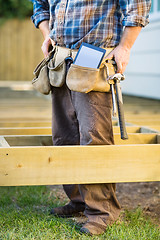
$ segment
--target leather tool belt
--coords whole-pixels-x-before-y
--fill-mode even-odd
[[[112,61],[103,61],[98,69],[93,68],[83,67],[73,64],[73,61],[76,55],[78,50],[71,49],[63,47],[55,46],[51,52],[50,52],[48,57],[43,60],[36,68],[34,71],[35,78],[32,81],[33,87],[40,92],[44,94],[49,94],[50,90],[51,90],[51,86],[56,87],[62,87],[65,82],[70,90],[75,91],[87,93],[91,91],[110,92],[110,86],[107,81],[108,77],[115,74],[115,68]],[[106,48],[106,56],[114,49],[112,48]],[[70,66],[69,71],[67,68],[67,61],[70,61]]]

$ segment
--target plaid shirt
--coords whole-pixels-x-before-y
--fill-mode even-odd
[[[55,41],[57,45],[62,46],[73,49],[78,48],[82,42],[86,42],[92,44],[96,46],[105,47],[112,47],[117,46],[119,42],[123,31],[123,26],[141,26],[143,27],[148,24],[148,15],[150,8],[151,0],[67,0],[33,0],[34,6],[34,15],[31,17],[36,27],[38,27],[39,23],[45,20],[49,20],[50,30],[50,37]]]

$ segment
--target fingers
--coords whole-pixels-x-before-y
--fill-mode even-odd
[[[125,70],[128,63],[129,62],[123,61],[120,60],[122,59],[118,60],[120,59],[116,60],[115,59],[117,66],[117,73],[119,73],[123,74]]]
[[[116,60],[118,61],[116,61],[117,67],[117,73],[121,73],[122,75],[123,71],[123,66],[121,62],[121,61]]]
[[[47,40],[44,40],[44,41],[41,48],[43,53],[45,57],[47,57],[49,53],[48,50],[51,43]]]
[[[124,48],[120,46],[117,46],[114,50],[105,57],[105,59],[113,59],[113,57],[117,65],[117,73],[119,73],[123,74],[129,61],[130,52],[127,48],[127,50]]]
[[[50,38],[52,46],[55,46],[56,43]]]
[[[49,53],[48,50],[45,45],[41,47],[43,53],[45,58],[47,57]]]
[[[49,36],[44,40],[44,41],[41,48],[44,55],[46,58],[49,54],[49,49],[51,45],[55,45],[54,41],[52,39],[52,42]]]
[[[109,60],[113,58],[114,57],[113,52],[109,53],[105,58],[105,59],[109,59]]]
[[[114,58],[115,61],[117,65],[117,73],[122,73],[122,68],[123,70],[122,65],[122,64],[117,55],[114,51],[114,50],[104,58],[107,60],[110,60]]]

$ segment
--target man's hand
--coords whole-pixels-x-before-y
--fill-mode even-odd
[[[54,46],[55,44],[55,42],[48,36],[47,36],[44,41],[41,48],[43,53],[45,57],[47,57],[49,53],[50,46]]]
[[[134,43],[140,32],[142,28],[143,27],[136,26],[138,27],[134,26],[136,27],[125,27],[121,40],[119,44],[109,55],[104,58],[109,59],[115,58],[113,59],[116,61],[117,67],[117,73],[121,73],[122,74],[124,72],[129,61],[130,53],[130,51]]]
[[[40,22],[39,27],[40,31],[41,31],[44,38],[44,41],[41,48],[43,53],[45,57],[47,57],[49,53],[49,50],[50,46],[54,46],[55,44],[55,43],[49,36],[50,31],[49,30],[49,21],[47,20]]]
[[[114,59],[117,65],[117,73],[122,73],[120,74],[124,73],[124,72],[129,61],[130,53],[130,49],[124,47],[120,45],[118,45],[107,57],[107,59]]]

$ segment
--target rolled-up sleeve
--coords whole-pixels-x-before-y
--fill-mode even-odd
[[[44,21],[45,20],[49,20],[50,18],[49,5],[48,0],[35,0],[31,1],[33,2],[33,14],[31,18],[36,27],[37,29],[38,27],[40,22]]]
[[[120,7],[123,13],[122,25],[125,26],[138,26],[145,27],[149,22],[149,13],[151,5],[151,0],[119,0]]]

